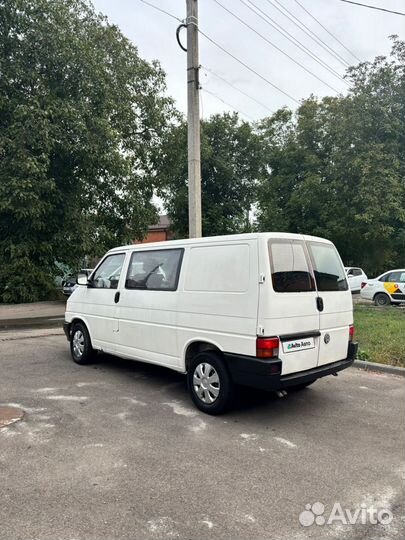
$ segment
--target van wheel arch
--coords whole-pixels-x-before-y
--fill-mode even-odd
[[[71,332],[75,324],[79,323],[84,324],[88,333],[89,333],[90,338],[91,340],[91,336],[89,326],[85,320],[79,317],[76,317],[70,321],[70,330]]]
[[[185,363],[185,371],[188,372],[189,366],[191,362],[196,356],[202,352],[211,351],[209,352],[214,352],[223,357],[222,351],[217,346],[212,343],[201,340],[199,341],[195,341],[189,344],[186,350],[184,359]]]
[[[91,343],[93,342],[92,337],[89,326],[85,320],[79,317],[74,317],[70,323],[70,334],[73,328],[76,323],[80,323],[84,325],[86,328],[87,332],[88,332]]]

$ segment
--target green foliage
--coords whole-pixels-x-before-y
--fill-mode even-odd
[[[370,354],[363,350],[359,350],[357,355],[357,359],[360,360],[365,361],[369,361],[370,359]]]
[[[261,173],[262,149],[259,137],[248,123],[239,121],[237,114],[213,115],[209,120],[202,121],[201,130],[201,165],[202,189],[203,235],[208,236],[250,231],[249,212],[255,199],[256,186]],[[187,160],[187,126],[183,122],[169,133],[164,145],[157,168],[160,185],[160,192],[173,223],[173,229],[178,237],[188,237],[188,183]]]
[[[404,324],[405,314],[404,310],[399,307],[390,306],[381,308],[375,306],[370,303],[369,305],[355,305],[354,310],[355,338],[359,343],[360,351],[358,355],[358,359],[405,367],[405,341]]]
[[[0,6],[0,302],[31,301],[47,297],[56,259],[74,266],[85,255],[101,254],[106,248],[141,237],[155,217],[155,210],[150,201],[153,191],[153,167],[154,154],[173,114],[172,102],[165,95],[165,75],[157,63],[149,64],[140,58],[135,47],[124,37],[116,26],[110,25],[104,17],[96,14],[88,0],[2,0]]]
[[[261,122],[260,130],[266,150],[265,154],[269,173],[259,188],[258,228],[262,230],[281,230],[324,236],[334,241],[347,265],[360,265],[373,275],[392,267],[404,265],[405,237],[405,43],[395,39],[391,58],[377,57],[373,63],[366,62],[348,71],[351,88],[347,96],[334,98],[327,97],[320,101],[312,97],[302,103],[296,114],[284,109]]]

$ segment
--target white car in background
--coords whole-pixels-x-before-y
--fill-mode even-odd
[[[356,267],[345,267],[345,270],[351,292],[360,292],[362,283],[367,281],[367,276],[364,271],[360,268]]]
[[[361,293],[361,297],[375,302],[375,305],[379,306],[383,306],[391,304],[399,304],[405,301],[405,269],[396,269],[385,273],[374,279],[371,279],[362,284]]]

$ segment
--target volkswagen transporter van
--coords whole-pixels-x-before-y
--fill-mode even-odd
[[[352,364],[356,354],[357,345],[353,340],[353,318],[352,299],[343,265],[335,246],[329,241],[321,238],[287,233],[257,233],[173,241],[118,247],[109,251],[89,277],[79,274],[77,288],[67,302],[64,329],[70,343],[72,359],[79,364],[89,363],[98,350],[121,357],[161,365],[186,374],[191,397],[196,406],[206,413],[217,414],[229,407],[237,384],[284,392],[291,388],[303,388],[323,376],[334,374]]]

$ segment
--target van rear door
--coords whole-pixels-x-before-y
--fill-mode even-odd
[[[279,357],[282,361],[282,375],[311,369],[317,367],[319,352],[319,312],[317,308],[317,294],[311,266],[304,239],[287,237],[270,238],[260,252],[267,260],[260,263],[261,268],[265,268],[266,264],[270,266],[271,283],[266,282],[261,285],[260,294],[258,323],[264,337],[280,337]]]
[[[307,245],[313,267],[318,297],[317,304],[319,310],[320,324],[319,354],[318,361],[319,366],[345,359],[348,353],[349,333],[349,327],[353,322],[353,316],[352,297],[342,262],[334,245],[328,242],[319,240],[307,240]]]

